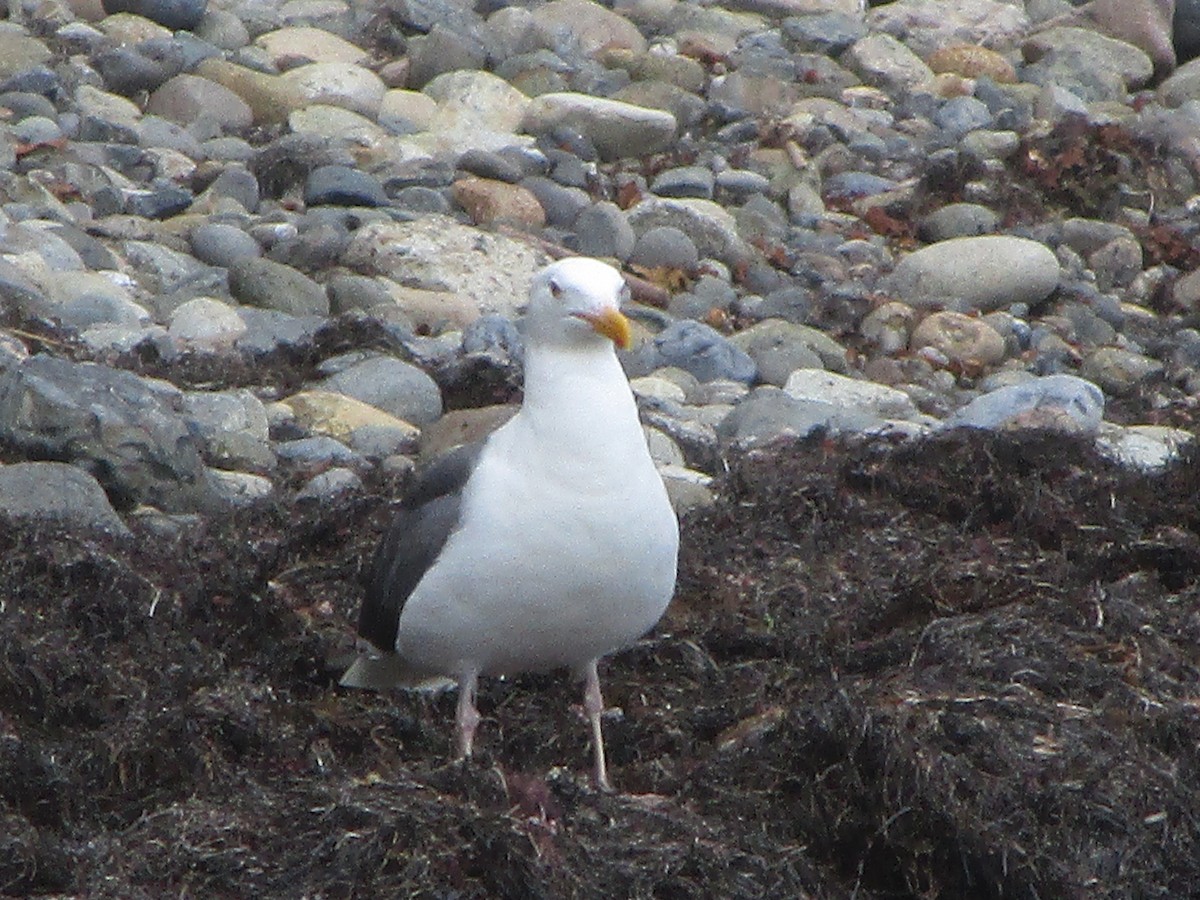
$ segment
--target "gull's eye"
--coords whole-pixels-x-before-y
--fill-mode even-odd
[[[551,279],[548,283],[549,289],[553,297],[557,299],[561,299],[564,290],[561,287],[555,280]]]

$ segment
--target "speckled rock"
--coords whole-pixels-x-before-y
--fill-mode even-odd
[[[932,348],[945,356],[948,361],[955,364],[995,365],[1005,358],[1005,342],[999,333],[983,320],[950,311],[943,311],[930,314],[915,327],[910,340],[910,349]]]

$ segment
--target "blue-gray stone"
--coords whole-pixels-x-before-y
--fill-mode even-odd
[[[937,126],[956,138],[966,134],[971,131],[989,126],[992,117],[987,105],[974,97],[958,96],[946,100],[934,115],[933,120]]]
[[[482,316],[471,323],[462,331],[461,348],[464,354],[485,354],[494,356],[503,361],[510,361],[518,365],[523,361],[524,349],[524,339],[517,325],[506,317],[494,314]]]
[[[623,211],[615,204],[608,201],[602,201],[584,209],[576,219],[573,225],[575,237],[572,249],[582,255],[596,257],[610,257],[623,260],[628,258],[634,247],[636,239],[633,229]]]
[[[827,196],[847,198],[854,198],[879,194],[895,189],[898,183],[887,178],[870,173],[859,171],[844,171],[832,175],[825,179],[823,185],[823,193]]]
[[[416,366],[388,356],[377,356],[352,363],[336,372],[318,385],[319,389],[339,393],[367,403],[392,415],[416,425],[426,425],[442,415],[442,398],[437,383],[427,374]]]
[[[673,366],[686,370],[702,382],[724,379],[749,383],[754,381],[757,375],[757,368],[752,358],[711,327],[692,320],[682,320],[672,324],[627,357],[631,374],[646,374],[658,368]]]
[[[194,199],[190,191],[171,185],[164,185],[147,190],[131,191],[125,196],[124,209],[129,214],[155,220],[163,220],[187,211]]]
[[[520,167],[499,154],[476,148],[466,150],[458,159],[456,165],[459,170],[485,178],[516,184],[525,174]]]
[[[279,461],[300,467],[321,467],[329,465],[352,466],[362,466],[366,463],[363,457],[336,439],[322,435],[278,442],[274,447]]]
[[[306,180],[304,198],[307,206],[328,205],[378,207],[388,205],[390,201],[378,179],[367,173],[347,166],[329,165],[318,167],[311,172]]]
[[[449,214],[453,207],[451,199],[441,190],[420,185],[411,185],[400,188],[393,193],[393,202],[399,208],[416,213],[430,213]]]
[[[658,226],[646,230],[638,239],[629,258],[629,262],[645,268],[672,268],[690,272],[698,263],[699,253],[693,240],[682,230],[673,226]]]
[[[651,185],[651,191],[661,197],[712,199],[715,182],[712,170],[702,166],[685,166],[665,170],[655,177]]]
[[[242,259],[262,257],[262,249],[256,240],[240,228],[226,223],[214,222],[207,222],[195,227],[190,236],[190,244],[193,254],[202,261],[210,265],[228,268]]]
[[[983,395],[951,414],[943,423],[944,427],[968,427],[995,429],[1019,415],[1042,409],[1061,411],[1076,423],[1082,431],[1093,432],[1098,429],[1102,419],[1105,400],[1104,393],[1094,383],[1072,375],[1059,374],[1036,378],[1022,383],[1002,387]]]
[[[304,274],[290,267],[269,259],[247,258],[238,261],[229,267],[229,281],[231,293],[239,302],[265,309],[272,309],[298,316],[311,315],[327,316],[329,312],[329,301],[323,288]]]
[[[842,13],[830,12],[786,18],[783,23],[783,34],[796,45],[798,50],[814,52],[836,56],[869,33],[866,24],[859,18]]]
[[[542,176],[530,176],[519,183],[533,194],[545,212],[548,226],[560,228],[571,228],[580,214],[591,205],[591,197],[581,188],[565,186],[549,178]]]
[[[151,39],[132,46],[110,48],[102,51],[93,58],[93,64],[104,80],[106,88],[113,93],[130,96],[142,91],[153,91],[184,69],[184,53],[179,43],[171,39]]]
[[[173,30],[191,30],[199,24],[207,8],[207,0],[102,0],[102,7],[105,13],[110,15],[123,12],[141,16]]]
[[[350,493],[361,491],[363,487],[362,479],[352,470],[342,467],[334,467],[318,474],[308,481],[296,494],[296,500],[302,503],[314,503],[332,500]]]

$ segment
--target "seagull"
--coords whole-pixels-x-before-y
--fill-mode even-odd
[[[415,478],[370,566],[358,633],[372,646],[345,672],[341,685],[379,689],[428,686],[436,682],[457,684],[457,742],[459,758],[470,757],[480,716],[475,705],[478,678],[570,667],[584,682],[583,704],[591,729],[596,787],[610,791],[600,717],[605,709],[596,665],[601,658],[632,643],[658,623],[675,590],[679,536],[677,520],[649,451],[632,392],[614,349],[630,345],[630,324],[619,305],[630,293],[620,273],[607,264],[587,258],[566,258],[536,273],[522,325],[526,343],[524,397],[520,411],[483,441],[458,447]]]

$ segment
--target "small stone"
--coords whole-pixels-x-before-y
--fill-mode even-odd
[[[523,127],[528,133],[541,134],[563,126],[576,130],[587,138],[605,160],[642,157],[665,149],[676,136],[677,122],[670,113],[580,93],[560,92],[544,94],[531,100],[525,112]]]
[[[227,352],[247,331],[247,325],[238,312],[226,303],[214,298],[201,297],[187,301],[179,306],[171,315],[168,332],[170,337],[185,347],[204,352]]]
[[[480,39],[469,32],[456,31],[439,22],[425,34],[412,37],[408,41],[410,67],[406,81],[407,85],[414,88],[421,88],[438,76],[460,70],[468,71],[482,68],[487,61],[488,49]]]
[[[926,417],[922,415],[911,397],[905,392],[892,388],[818,369],[800,369],[791,373],[784,387],[785,392],[797,400],[830,404],[836,407],[870,413],[882,419],[895,420],[924,421]]]
[[[275,468],[275,457],[270,447],[267,414],[261,401],[247,388],[224,391],[196,391],[184,393],[181,410],[194,425],[205,445],[205,454],[208,463],[225,468],[265,472]]]
[[[862,433],[884,430],[887,424],[882,418],[868,412],[845,408],[821,401],[798,400],[778,387],[764,386],[755,389],[721,420],[717,428],[718,435],[723,442],[745,449],[784,437],[805,437],[820,428],[834,433]]]
[[[361,64],[368,61],[369,54],[365,50],[326,30],[307,26],[290,26],[259,35],[254,41],[254,45],[263,49],[272,63],[277,66],[297,61]]]
[[[750,258],[753,254],[739,233],[737,221],[729,211],[715,202],[701,199],[676,199],[647,196],[626,212],[635,233],[640,235],[653,228],[668,226],[678,229],[687,235],[701,255],[715,258],[729,265],[736,265]]]
[[[254,116],[251,107],[234,92],[227,87],[194,74],[180,74],[170,79],[151,94],[146,106],[146,111],[185,126],[191,125],[203,119],[214,123],[218,128],[234,131],[244,130],[253,124]]]
[[[978,397],[949,416],[944,423],[944,427],[970,427],[994,430],[1028,427],[1045,427],[1083,433],[1094,433],[1101,424],[1105,401],[1105,395],[1095,383],[1072,375],[1052,375],[1043,377],[1033,377],[1019,383],[1000,387]]]
[[[331,277],[326,283],[326,291],[329,297],[331,313],[335,315],[355,310],[367,311],[375,307],[394,305],[394,301],[386,286],[378,279],[366,276],[339,274]]]
[[[855,42],[841,57],[841,62],[869,83],[891,91],[911,90],[932,80],[933,72],[919,56],[890,34],[875,32]]]
[[[190,246],[195,257],[210,265],[227,268],[242,259],[261,257],[262,248],[254,238],[236,226],[218,222],[205,222],[193,229],[189,237]]]
[[[379,112],[387,88],[379,77],[369,69],[357,64],[336,62],[323,62],[299,66],[284,73],[280,78],[286,86],[293,90],[308,104],[321,104],[345,108],[369,117],[375,117]]]
[[[391,357],[378,356],[349,364],[317,385],[320,390],[338,393],[360,400],[408,422],[421,426],[437,420],[442,415],[442,400],[440,390],[436,382],[418,367]]]
[[[275,446],[276,452],[280,461],[295,467],[311,469],[327,467],[331,465],[350,466],[362,466],[365,462],[362,456],[340,441],[326,435],[317,435],[312,437],[279,442]]]
[[[627,19],[591,0],[552,0],[532,10],[533,21],[548,34],[564,33],[574,40],[584,54],[593,55],[603,50],[622,49],[642,52],[646,50],[647,42],[636,26]]]
[[[281,402],[292,409],[298,424],[311,432],[344,441],[358,428],[373,425],[378,425],[403,430],[415,437],[419,431],[416,427],[371,405],[341,394],[314,390],[295,394]]]
[[[1105,455],[1128,467],[1150,472],[1162,469],[1177,459],[1182,451],[1194,443],[1196,437],[1186,430],[1160,426],[1148,425],[1118,426],[1104,423],[1097,440],[1097,446]]]
[[[1109,395],[1124,396],[1134,393],[1143,382],[1162,375],[1164,368],[1161,362],[1136,352],[1115,347],[1100,347],[1086,357],[1080,369],[1080,375],[1095,383]]]
[[[909,254],[900,260],[888,280],[889,288],[901,299],[917,307],[955,298],[967,309],[990,311],[1016,303],[1035,304],[1047,296],[1058,286],[1060,267],[1054,253],[1043,244],[1028,239],[1004,235],[985,235],[944,240]]]
[[[390,201],[385,192],[382,184],[373,176],[357,169],[339,165],[318,166],[309,173],[304,190],[305,203],[309,206],[329,205],[375,207],[388,205]]]
[[[361,478],[349,468],[334,467],[318,474],[308,481],[296,494],[296,501],[301,502],[318,503],[327,502],[349,494],[361,491],[364,487]]]
[[[690,320],[682,320],[672,324],[629,356],[631,374],[644,374],[666,366],[675,366],[691,373],[701,382],[723,379],[752,383],[757,375],[757,367],[751,357],[709,326]]]
[[[796,369],[821,369],[825,367],[822,356],[809,342],[815,329],[776,319],[768,319],[738,333],[731,338],[731,342],[750,356],[757,366],[759,380],[766,383],[783,386]],[[821,335],[822,342],[835,343],[826,336]],[[844,349],[840,352],[844,359]]]
[[[938,48],[925,60],[934,73],[954,73],[967,78],[987,77],[999,84],[1011,84],[1017,82],[1017,75],[1012,63],[999,53],[982,46],[966,44],[957,44]]]
[[[471,176],[466,176],[456,181],[452,188],[453,197],[477,225],[493,226],[502,224],[531,230],[545,227],[545,212],[533,193],[519,185]]]
[[[276,310],[299,316],[312,315],[325,316],[329,315],[329,301],[321,286],[297,270],[269,259],[247,258],[234,263],[229,269],[230,291],[240,302],[270,310]]]
[[[679,198],[683,197],[711,199],[714,191],[715,179],[711,170],[701,166],[686,166],[666,170],[659,174],[651,184],[651,190],[659,196]]]
[[[835,56],[841,53],[858,40],[866,36],[867,28],[861,18],[843,12],[831,11],[797,16],[783,20],[783,31],[800,51],[813,52]]]
[[[93,476],[79,467],[58,462],[25,462],[0,466],[0,517],[11,523],[34,522],[49,522],[72,528],[96,529],[127,536],[130,532],[112,506],[103,489]]]
[[[995,233],[999,227],[1000,219],[996,213],[984,206],[972,203],[952,203],[938,209],[924,218],[919,225],[919,233],[922,239],[931,243],[935,243],[953,238],[975,236]]]
[[[660,226],[646,229],[637,239],[629,258],[630,263],[646,269],[675,269],[685,272],[692,272],[698,263],[699,255],[695,244],[685,232],[673,226]]]
[[[907,304],[895,301],[882,304],[870,312],[862,321],[859,331],[864,338],[873,343],[880,353],[891,355],[907,349],[913,325],[917,315],[915,310]]]
[[[1000,334],[983,320],[950,311],[935,312],[927,317],[914,329],[909,346],[914,350],[930,347],[944,355],[951,363],[963,365],[979,365],[990,366],[1001,362],[1005,356],[1005,343]]]
[[[575,234],[573,249],[582,255],[600,258],[614,258],[622,261],[628,258],[634,249],[636,238],[624,212],[616,205],[608,201],[602,201],[584,209],[575,220],[572,227]]]
[[[269,499],[274,492],[274,485],[269,478],[251,473],[213,469],[210,473],[210,478],[224,505],[240,509],[250,508]]]
[[[207,8],[207,0],[102,0],[103,11],[108,14],[129,13],[143,17],[173,30],[189,30],[195,28],[203,17]]]
[[[103,78],[107,89],[125,96],[131,96],[141,91],[153,91],[181,72],[184,66],[183,50],[175,40],[151,40],[129,47],[108,48],[95,56],[93,63]]]

